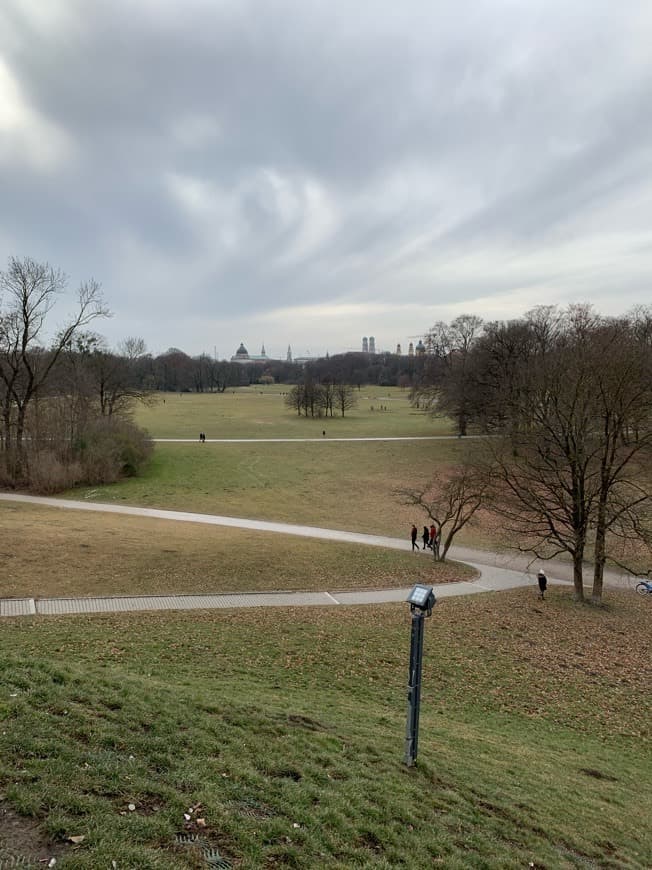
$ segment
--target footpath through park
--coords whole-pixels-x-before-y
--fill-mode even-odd
[[[156,610],[182,610],[218,608],[361,605],[405,601],[410,587],[404,588],[351,591],[226,593],[189,595],[119,596],[72,598],[20,598],[0,599],[0,617]],[[55,498],[0,493],[0,500],[46,506],[61,509],[101,512],[221,526],[403,550],[412,548],[409,540],[339,530],[234,517]],[[451,547],[449,558],[469,564],[478,572],[477,580],[434,585],[436,597],[467,595],[536,585],[536,571],[543,565],[520,553],[499,553],[464,547]],[[548,561],[544,567],[550,584],[569,584],[572,578],[572,566],[561,561]],[[605,585],[626,587],[631,585],[631,576],[605,570]],[[427,551],[419,551],[421,557],[431,557]]]

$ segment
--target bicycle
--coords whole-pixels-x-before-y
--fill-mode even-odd
[[[641,595],[652,594],[652,582],[644,580],[639,581],[635,588],[636,592]]]

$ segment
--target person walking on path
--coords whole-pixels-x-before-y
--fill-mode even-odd
[[[436,559],[439,559],[439,551],[440,537],[434,522],[430,525],[429,536],[430,534],[429,547],[431,548]]]
[[[423,529],[422,540],[423,538],[423,549],[425,550],[429,545],[429,531],[427,526],[424,526]]]
[[[545,600],[545,592],[547,588],[547,578],[542,569],[538,573],[537,578],[539,589],[539,596],[540,600]]]
[[[417,550],[418,552],[419,548],[417,543],[417,539],[418,531],[416,525],[413,524],[411,530],[411,537],[412,551]]]

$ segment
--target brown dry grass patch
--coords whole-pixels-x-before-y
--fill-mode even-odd
[[[420,558],[405,549],[406,553],[379,548],[183,522],[3,503],[0,507],[1,556],[5,569],[0,580],[0,597],[48,597],[225,592],[235,591],[336,589],[394,587],[419,582],[439,583],[474,577],[472,569],[456,563],[437,565],[424,555]]]

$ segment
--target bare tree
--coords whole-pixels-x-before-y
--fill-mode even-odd
[[[341,416],[344,417],[346,411],[356,407],[357,403],[357,397],[354,392],[354,388],[350,385],[345,383],[339,383],[334,386],[334,405],[339,411]]]
[[[46,320],[58,297],[67,287],[67,279],[63,272],[29,258],[21,259],[11,257],[6,271],[0,273],[0,290],[2,294],[2,307],[0,311],[0,380],[3,384],[2,399],[2,442],[7,468],[19,477],[25,460],[23,443],[26,416],[31,403],[43,391],[54,366],[77,332],[97,318],[110,315],[103,301],[99,284],[93,280],[82,283],[78,290],[76,311],[50,344],[46,352],[44,348]]]
[[[472,366],[475,358],[471,352],[482,328],[482,318],[466,314],[458,317],[449,324],[440,321],[433,326],[425,338],[426,353],[422,375],[412,394],[413,402],[435,414],[442,413],[454,418],[459,436],[466,436],[473,406],[475,381],[472,372]]]
[[[315,382],[310,371],[305,370],[302,382],[291,389],[285,400],[286,406],[296,410],[300,417],[302,410],[306,417],[321,417],[330,402],[330,390],[326,390],[324,386]]]
[[[492,388],[494,406],[502,406],[486,445],[491,458],[486,470],[495,482],[494,510],[502,516],[519,547],[545,559],[566,552],[572,560],[575,599],[584,600],[583,568],[586,555],[594,556],[593,602],[601,601],[604,568],[614,536],[645,541],[646,515],[652,505],[652,495],[648,473],[652,451],[652,367],[652,348],[637,337],[636,324],[626,318],[609,320],[600,317],[587,306],[570,306],[561,317],[554,311],[539,311],[537,319],[525,323],[532,337],[521,360],[516,360],[507,379],[496,378]]]
[[[124,339],[118,344],[118,354],[126,359],[130,361],[136,361],[143,357],[147,354],[147,347],[145,341],[140,337],[131,336]]]
[[[329,380],[327,380],[321,383],[320,402],[321,406],[324,412],[325,416],[333,416],[333,411],[335,399],[335,386],[333,382]]]
[[[286,396],[284,402],[287,407],[297,411],[298,416],[300,416],[304,405],[304,390],[303,385],[300,384],[293,387]]]
[[[480,473],[470,464],[461,464],[452,468],[443,478],[435,477],[420,487],[398,490],[404,504],[411,505],[423,510],[437,528],[437,538],[433,548],[433,556],[435,560],[444,561],[456,535],[470,522],[475,514],[485,501],[490,482],[486,475]]]

